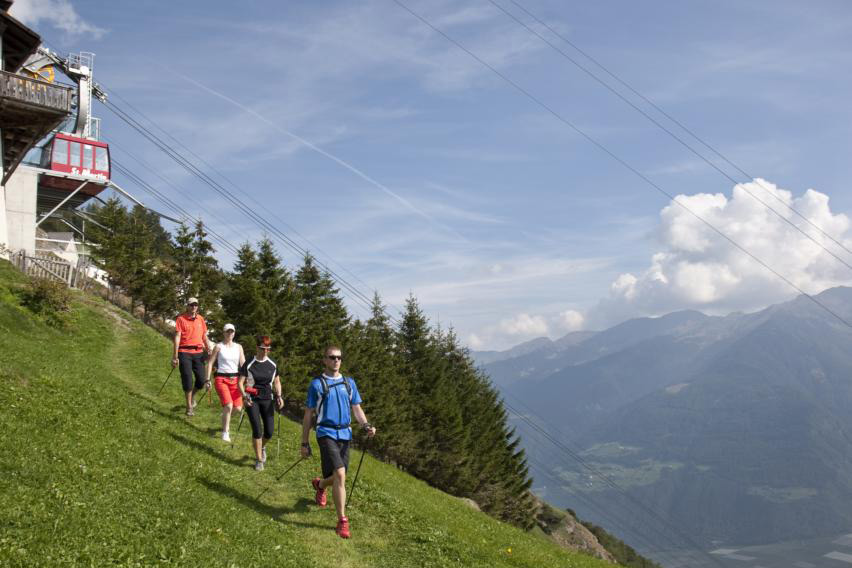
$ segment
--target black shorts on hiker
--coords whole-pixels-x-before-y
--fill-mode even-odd
[[[326,436],[316,439],[320,450],[322,472],[323,478],[327,478],[331,476],[335,470],[341,468],[348,469],[350,440],[338,440]]]
[[[274,430],[275,401],[271,399],[260,399],[252,398],[252,405],[247,407],[247,411],[252,430],[252,435],[254,439],[258,439],[262,437],[268,440],[272,437]]]
[[[197,353],[179,352],[178,355],[180,374],[184,392],[188,392],[191,390],[198,390],[204,387],[206,380],[206,357],[203,352]],[[193,385],[193,374],[195,379]]]

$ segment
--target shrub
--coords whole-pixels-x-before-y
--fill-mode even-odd
[[[35,314],[42,317],[51,325],[59,327],[64,326],[67,322],[71,296],[67,287],[62,283],[43,278],[32,278],[21,294],[22,304]]]

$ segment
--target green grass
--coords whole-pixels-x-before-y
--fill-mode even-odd
[[[263,473],[253,471],[246,423],[232,447],[216,437],[220,409],[205,402],[193,419],[183,417],[179,384],[175,374],[161,397],[154,396],[168,372],[169,344],[163,337],[100,300],[76,293],[67,328],[54,329],[22,308],[14,292],[25,280],[6,263],[0,260],[0,406],[0,496],[0,566],[248,566],[425,567],[440,566],[595,567],[609,565],[583,555],[566,552],[545,539],[498,522],[386,464],[367,458],[348,512],[354,537],[346,542],[335,536],[333,507],[323,511],[313,505],[309,481],[319,470],[318,457],[299,465],[258,500],[256,496],[298,457],[299,425],[282,419],[281,456],[276,458],[276,439],[271,440],[269,464]],[[353,453],[353,470],[361,455]]]

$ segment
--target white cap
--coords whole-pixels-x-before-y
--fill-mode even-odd
[[[230,330],[231,331],[235,331],[235,328],[233,324],[229,323],[226,323],[223,329],[226,332]]]
[[[195,303],[196,304],[200,303],[199,302],[198,299],[194,297],[190,297],[187,301],[187,305]]]

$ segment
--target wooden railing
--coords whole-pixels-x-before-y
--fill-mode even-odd
[[[81,256],[81,262],[74,266],[68,262],[45,257],[27,255],[23,250],[12,254],[10,260],[19,270],[32,277],[48,279],[63,283],[70,287],[81,289],[88,289],[96,282],[88,274],[88,262]]]
[[[0,70],[0,98],[10,99],[28,105],[44,107],[63,112],[71,112],[72,89],[61,85],[55,85],[43,81]]]

